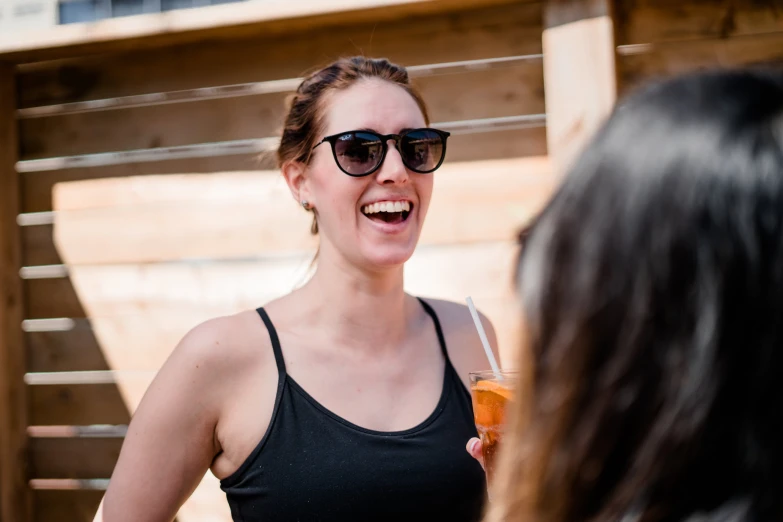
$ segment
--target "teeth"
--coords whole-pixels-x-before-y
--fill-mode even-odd
[[[362,212],[366,214],[372,214],[382,212],[390,212],[388,213],[397,212],[410,211],[411,205],[409,201],[400,201],[392,202],[379,202],[367,205],[362,208]]]

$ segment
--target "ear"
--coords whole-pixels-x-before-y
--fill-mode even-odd
[[[281,170],[283,175],[296,202],[308,201],[312,206],[314,203],[308,185],[307,170],[306,165],[300,162],[292,161],[283,165]]]

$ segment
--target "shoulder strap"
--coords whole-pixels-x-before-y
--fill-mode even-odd
[[[269,333],[277,366],[280,379],[281,383],[286,373],[286,368],[278,336],[275,328],[265,310],[261,307],[256,310],[263,321]]]
[[[425,311],[432,319],[435,326],[436,331],[440,346],[443,354],[446,360],[450,362],[446,345],[445,339],[441,325],[437,315],[433,308],[426,302],[422,298],[417,298],[422,305]]]

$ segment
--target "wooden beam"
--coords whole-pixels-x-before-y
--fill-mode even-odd
[[[733,0],[729,2],[710,0],[617,0],[617,45],[645,44],[667,41],[678,42],[707,39],[724,39],[738,36],[761,35],[783,31],[782,0]]]
[[[617,78],[615,53],[612,0],[548,0],[545,4],[543,42],[544,62],[545,98],[547,114],[547,144],[554,172],[558,174],[564,173],[614,106],[617,94]]]
[[[30,396],[30,420],[35,426],[55,425],[128,424],[130,420],[130,413],[116,384],[74,384],[70,385],[36,385],[28,386],[28,392]],[[7,519],[11,521],[18,519]]]
[[[201,144],[279,136],[280,123],[284,120],[286,92],[269,95],[250,96],[135,108],[121,111],[106,111],[63,115],[55,118],[35,118],[21,121],[19,133],[23,160],[77,155],[154,148],[152,152],[161,153],[160,147],[191,146]],[[486,119],[540,114],[544,112],[543,71],[540,61],[531,60],[518,66],[420,78],[414,82],[427,102],[429,115],[434,126],[450,131],[445,125],[452,122],[477,121],[476,125]],[[122,118],[123,125],[116,125],[118,117]],[[276,142],[269,140],[272,147],[276,148]],[[129,161],[126,156],[118,161]]]
[[[340,26],[314,29],[301,38],[260,32],[255,35],[223,41],[208,40],[154,50],[138,48],[122,53],[110,53],[20,66],[18,77],[20,108],[170,92],[260,82],[277,82],[301,76],[340,57],[360,54],[385,57],[406,67],[541,54],[542,4],[538,3],[487,6],[440,15],[436,13],[381,23],[351,23],[346,19]],[[423,77],[421,70],[413,76]]]
[[[508,4],[510,0],[374,0],[369,7],[367,0],[302,0],[297,2],[275,1],[235,3],[162,13],[108,19],[93,23],[61,25],[44,30],[0,35],[0,60],[24,63],[110,52],[117,52],[143,48],[151,48],[207,41],[217,41],[258,34],[275,35],[307,31],[320,27],[329,27],[346,23],[383,23],[404,18],[436,13],[445,13],[489,5]]]
[[[26,482],[27,474],[26,428],[27,424],[26,389],[23,381],[25,370],[24,338],[21,326],[23,314],[22,287],[19,271],[21,266],[21,240],[16,220],[20,205],[19,179],[14,167],[18,152],[15,92],[15,72],[13,67],[0,64],[0,520],[7,522],[27,522],[30,515],[30,498]]]
[[[622,94],[648,81],[664,78],[706,68],[721,68],[783,63],[783,31],[766,34],[695,40],[678,42],[659,42],[654,44],[618,46],[618,68]]]

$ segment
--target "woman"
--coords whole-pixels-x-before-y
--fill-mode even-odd
[[[537,221],[522,253],[518,272],[535,377],[532,405],[519,400],[504,451],[498,494],[487,519],[493,522],[658,521],[767,521],[783,519],[783,261],[783,76],[780,72],[738,71],[689,75],[649,87],[621,104],[582,156]]]
[[[308,284],[258,310],[214,319],[196,327],[180,342],[155,379],[135,414],[101,509],[105,522],[170,521],[209,468],[220,479],[235,521],[256,521],[479,520],[483,504],[485,484],[482,468],[464,452],[465,441],[475,435],[467,383],[468,372],[487,364],[468,310],[457,303],[419,300],[403,291],[403,265],[414,251],[428,209],[435,171],[444,159],[448,133],[429,128],[425,104],[410,84],[405,70],[384,60],[355,58],[337,61],[305,79],[291,100],[278,153],[280,167],[295,200],[314,215],[314,231],[321,232],[317,269]]]

